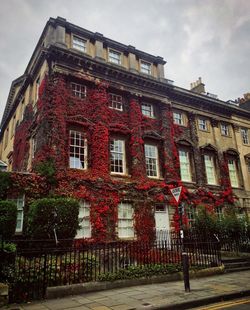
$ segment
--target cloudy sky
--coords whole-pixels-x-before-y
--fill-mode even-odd
[[[200,76],[206,85],[206,91],[216,94],[223,100],[235,99],[250,91],[250,0],[244,0],[105,0],[1,0],[0,19],[0,118],[1,118],[12,80],[23,74],[29,60],[47,20],[51,17],[62,16],[72,23],[92,31],[101,33],[105,36],[155,55],[162,56],[167,62],[165,69],[166,78],[174,80],[176,85],[186,88]]]

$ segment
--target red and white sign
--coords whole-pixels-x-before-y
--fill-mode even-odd
[[[178,204],[180,199],[182,188],[182,186],[178,186],[180,187],[176,187],[172,189],[170,189],[170,190],[173,196],[176,201],[177,205]]]

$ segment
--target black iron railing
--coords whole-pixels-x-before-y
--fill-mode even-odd
[[[181,241],[177,233],[168,232],[165,238],[158,239],[154,242],[150,243],[135,241],[125,242],[116,242],[101,244],[93,244],[77,242],[73,243],[71,247],[66,247],[61,245],[70,244],[65,240],[61,240],[57,247],[48,247],[48,241],[44,240],[23,241],[19,240],[18,247],[15,259],[14,276],[11,295],[12,301],[36,299],[45,297],[46,287],[88,282],[101,280],[105,274],[115,274],[132,266],[136,268],[144,268],[145,266],[164,265],[181,265]],[[190,266],[196,268],[202,268],[221,265],[219,243],[215,240],[211,240],[205,241],[198,236],[190,235],[183,241],[183,247],[189,258]]]

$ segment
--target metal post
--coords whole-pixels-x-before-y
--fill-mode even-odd
[[[184,250],[184,234],[182,217],[184,212],[184,204],[182,203],[181,202],[178,208],[179,217],[180,229],[181,248],[182,256],[183,277],[184,283],[185,292],[190,292],[189,272],[189,266],[188,255]]]

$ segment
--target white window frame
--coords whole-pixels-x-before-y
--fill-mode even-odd
[[[33,159],[35,157],[35,153],[37,148],[37,140],[35,134],[33,137],[32,135],[31,142],[31,158]]]
[[[112,49],[108,49],[108,60],[109,62],[117,65],[121,65],[122,63],[122,53],[116,50]]]
[[[75,237],[76,239],[85,238],[91,238],[92,234],[90,218],[90,203],[84,200],[80,200],[79,203],[79,215],[78,213],[79,228]]]
[[[10,199],[12,201],[16,204],[17,208],[17,222],[15,230],[15,233],[21,233],[23,230],[24,211],[25,199],[25,195],[23,195],[16,198]],[[20,226],[18,229],[18,221],[20,221]]]
[[[198,126],[199,130],[206,131],[208,131],[208,127],[207,120],[203,118],[199,118],[198,121]]]
[[[156,145],[147,143],[145,144],[144,145],[145,158],[146,166],[146,172],[148,177],[153,178],[159,178],[159,159],[158,148]]]
[[[180,170],[181,180],[185,182],[192,182],[192,177],[191,162],[190,153],[188,150],[180,149],[179,150],[179,154]],[[182,160],[184,158],[187,160]]]
[[[198,212],[196,207],[192,205],[188,206],[186,208],[186,215],[188,219],[189,226],[192,227],[195,221],[195,218]]]
[[[72,37],[72,48],[81,52],[86,53],[87,49],[87,40],[74,35]]]
[[[109,93],[109,108],[120,111],[123,111],[123,99],[121,95],[118,95],[113,93]]]
[[[221,134],[224,136],[229,136],[229,125],[225,124],[221,124]]]
[[[217,181],[215,165],[215,159],[213,155],[211,154],[204,154],[204,159],[206,174],[207,184],[213,185],[217,185]]]
[[[173,120],[174,124],[178,125],[182,125],[183,126],[184,124],[183,113],[179,112],[173,112]]]
[[[237,160],[235,159],[229,158],[228,161],[228,169],[230,178],[231,186],[237,188],[239,187],[239,178],[237,164]]]
[[[220,222],[223,218],[224,214],[223,215],[223,210],[222,206],[216,206],[214,210],[217,217]]]
[[[141,110],[143,115],[147,117],[154,118],[155,118],[154,109],[154,108],[153,104],[149,103],[147,103],[143,102],[142,104],[141,102]]]
[[[87,90],[86,86],[78,83],[73,82],[72,81],[70,85],[71,87],[71,92],[73,96],[80,99],[84,99],[86,98]]]
[[[110,141],[110,170],[111,174],[118,175],[125,175],[126,173],[126,155],[125,144],[125,140],[120,138],[111,138]]]
[[[241,135],[243,144],[244,144],[248,145],[249,143],[248,129],[246,128],[241,128]]]
[[[146,61],[141,60],[140,63],[140,72],[144,74],[151,75],[152,73],[152,64]]]
[[[134,210],[132,204],[127,202],[122,202],[118,204],[118,223],[117,227],[118,233],[118,238],[124,239],[123,238],[127,239],[136,237],[135,236],[134,225]]]
[[[75,130],[70,130],[69,133],[69,167],[73,169],[87,170],[87,164],[88,166],[87,158],[87,154],[88,150],[87,145],[87,140],[84,136],[83,132]],[[74,143],[72,143],[72,138],[73,140]]]
[[[36,79],[35,90],[35,100],[36,102],[39,98],[39,94],[40,82],[40,76]]]

